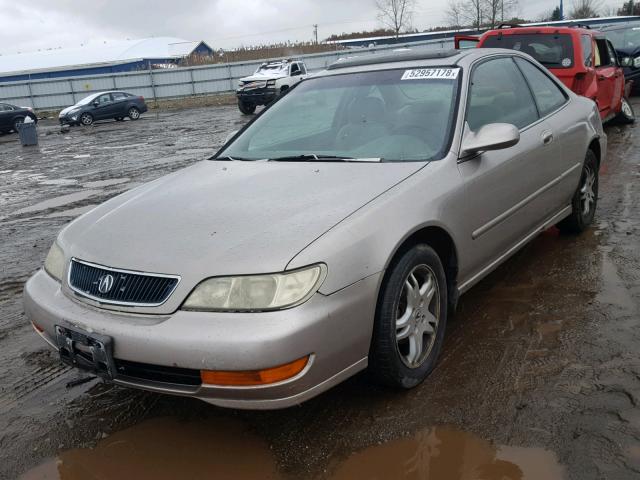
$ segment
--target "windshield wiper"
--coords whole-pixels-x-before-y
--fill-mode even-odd
[[[234,156],[233,157],[229,156],[223,156],[219,157],[213,157],[209,160],[224,161],[253,161],[256,159],[252,159]]]
[[[301,155],[277,157],[267,159],[270,161],[296,162],[313,161],[323,161],[346,162],[379,162],[381,158],[357,158],[345,156],[339,156],[319,154],[301,154]]]

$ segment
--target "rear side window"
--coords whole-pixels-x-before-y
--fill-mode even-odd
[[[116,101],[121,100],[127,98],[127,96],[125,93],[119,92],[114,92],[116,93],[112,93],[113,100]]]
[[[588,67],[592,66],[593,60],[592,61],[593,53],[593,44],[591,36],[582,33],[581,38],[581,43],[584,61],[584,65]]]
[[[510,123],[521,129],[538,120],[538,114],[534,100],[522,74],[511,58],[498,58],[480,64],[472,71],[471,86],[467,111],[467,121],[471,129],[475,131],[486,124],[495,123]]]
[[[528,54],[545,66],[549,68],[571,68],[574,64],[574,56],[572,39],[570,35],[566,34],[509,34],[505,35],[499,34],[486,37],[482,45],[483,47],[492,48],[505,48],[520,51]]]
[[[545,116],[554,111],[564,104],[567,100],[565,94],[561,90],[549,77],[533,64],[523,59],[518,58],[514,60],[520,68],[531,88],[541,116]]]

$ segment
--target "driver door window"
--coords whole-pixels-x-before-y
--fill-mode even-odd
[[[483,126],[492,123],[510,123],[522,129],[538,120],[538,113],[531,93],[522,75],[511,58],[498,58],[480,64],[473,70],[472,74],[466,120],[471,130],[476,131]]]

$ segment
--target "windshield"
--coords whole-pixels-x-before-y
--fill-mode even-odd
[[[567,34],[539,34],[523,34],[491,35],[487,37],[482,44],[482,47],[491,48],[503,48],[515,50],[528,54],[544,65],[551,68],[571,68],[574,64],[574,54],[571,36]]]
[[[640,46],[640,24],[636,24],[637,26],[605,31],[606,35],[610,40],[616,49],[634,49]]]
[[[267,65],[262,65],[256,70],[255,74],[265,74],[284,73],[286,74],[288,66],[287,64],[269,64]]]
[[[230,145],[216,156],[245,160],[274,159],[306,156],[305,160],[326,158],[343,159],[377,159],[387,161],[423,161],[441,158],[448,149],[454,115],[456,110],[460,68],[432,67],[428,68],[389,70],[328,76],[305,80],[261,115]]]
[[[93,94],[86,97],[76,103],[75,106],[87,105],[88,104],[94,99],[101,94],[99,93],[97,94]]]

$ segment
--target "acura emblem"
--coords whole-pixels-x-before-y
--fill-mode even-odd
[[[99,277],[98,282],[98,291],[103,294],[108,293],[112,289],[114,282],[114,277],[110,274],[106,274]]]

